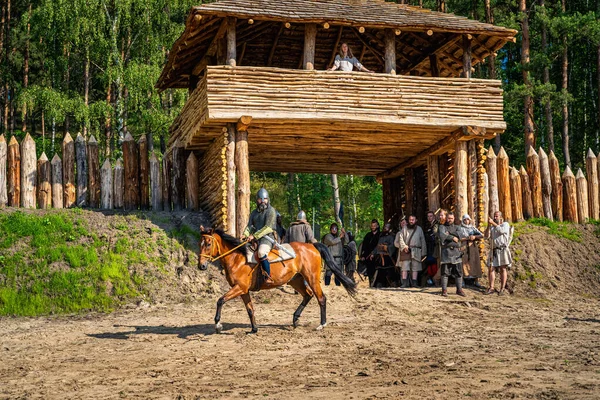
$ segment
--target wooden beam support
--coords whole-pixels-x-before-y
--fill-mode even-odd
[[[252,116],[241,116],[238,121],[236,127],[237,131],[247,131],[250,124],[252,120]]]
[[[456,35],[449,36],[444,40],[440,43],[437,43],[431,46],[427,49],[418,57],[414,60],[412,64],[402,71],[401,74],[408,75],[412,71],[419,68],[423,63],[429,60],[429,56],[433,54],[437,54],[438,52],[442,52],[453,45],[459,40],[461,39],[461,35],[455,34]]]
[[[224,18],[217,32],[209,46],[206,53],[202,58],[199,63],[195,66],[192,72],[193,75],[199,75],[209,62],[216,54],[218,43],[224,36],[227,31],[228,26],[228,22],[226,18]]]
[[[274,40],[269,56],[267,63],[268,68],[272,65],[272,62],[276,48],[278,44],[279,39],[285,27],[285,23],[281,23],[280,29]],[[245,46],[246,42],[244,44],[244,49],[245,51]]]
[[[306,23],[305,26],[304,47],[303,60],[303,69],[308,70],[315,70],[314,62],[316,42],[317,25],[313,23]]]
[[[434,77],[438,77],[440,76],[439,71],[437,55],[433,54],[429,56],[430,66],[431,76]]]
[[[236,27],[237,19],[234,17],[226,17],[227,25],[227,48],[226,63],[234,68],[236,65],[236,51],[237,47],[236,42]]]
[[[250,212],[250,174],[249,163],[248,140],[248,134],[247,130],[240,130],[239,126],[236,133],[235,154],[236,176],[238,191],[237,189],[236,208],[236,233],[240,236],[244,231],[248,223]]]
[[[339,29],[335,44],[333,48],[331,56],[329,62],[327,66],[328,68],[332,66],[336,56],[338,53],[338,49],[340,41],[342,36],[343,30],[343,26],[340,26]]]
[[[466,142],[457,140],[455,143],[455,157],[454,172],[456,203],[456,214],[459,220],[464,214],[468,213],[468,166],[468,143]]]
[[[385,64],[384,61],[380,52],[372,48],[361,36],[358,31],[354,28],[352,29],[355,35],[359,40],[366,48],[366,49],[370,51],[382,66],[386,65]]]
[[[471,35],[462,35],[463,60],[463,77],[470,79],[471,77],[472,55],[472,40],[468,37]]]
[[[396,36],[393,29],[387,28],[385,31],[385,72],[392,75],[396,75],[396,48],[395,46]]]
[[[227,176],[227,221],[226,232],[235,237],[237,233],[236,228],[236,195],[235,191],[236,181],[235,151],[236,137],[236,124],[227,123],[228,141],[226,152]]]
[[[428,207],[430,211],[437,213],[440,208],[440,200],[441,188],[439,170],[439,156],[427,156],[427,178],[428,182],[427,186],[428,194]]]

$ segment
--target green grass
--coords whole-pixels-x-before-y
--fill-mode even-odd
[[[165,259],[148,255],[153,244],[148,241],[134,241],[124,234],[116,242],[98,238],[80,218],[81,211],[68,210],[42,216],[17,212],[0,215],[0,315],[25,316],[72,313],[91,311],[110,311],[127,301],[146,294],[145,287],[149,278],[130,273],[130,266],[151,264],[164,272]]]
[[[560,222],[554,221],[544,218],[534,218],[527,221],[528,223],[536,226],[547,227],[548,229],[548,233],[558,237],[564,238],[575,242],[582,243],[582,237],[581,232],[574,227],[574,225],[566,222]]]

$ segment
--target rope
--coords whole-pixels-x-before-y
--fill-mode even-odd
[[[200,254],[201,259],[203,257],[209,258],[209,261],[212,262],[216,261],[220,259],[233,252],[241,247],[246,245],[247,243],[246,242],[242,242],[241,244],[222,254],[221,254],[217,257],[215,257],[211,255]],[[217,255],[220,251],[220,246],[211,233],[211,235],[207,234],[203,234],[202,236],[207,236],[211,238],[211,243],[215,243],[218,246]]]

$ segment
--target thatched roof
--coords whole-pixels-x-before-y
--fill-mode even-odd
[[[436,55],[441,76],[458,76],[462,68],[462,57],[461,34],[469,34],[473,36],[472,65],[476,64],[500,48],[516,34],[514,30],[483,23],[447,13],[434,12],[417,7],[374,0],[221,0],[192,8],[182,35],[174,45],[169,55],[169,59],[157,84],[158,88],[188,88],[191,74],[197,74],[198,64],[202,61],[215,64],[215,44],[225,33],[224,17],[237,17],[238,65],[269,66],[296,69],[301,65],[305,23],[318,23],[315,62],[316,69],[325,69],[330,65],[338,43],[347,41],[357,57],[361,56],[364,65],[378,72],[383,71],[384,27],[402,31],[396,40],[398,73],[426,76],[430,75],[429,56]]]

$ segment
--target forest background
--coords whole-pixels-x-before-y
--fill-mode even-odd
[[[142,134],[147,136],[151,151],[164,154],[170,124],[178,114],[187,98],[187,90],[169,90],[159,93],[154,87],[172,45],[182,32],[190,7],[201,4],[202,0],[0,0],[0,133],[8,137],[15,135],[20,142],[28,131],[37,142],[38,157],[44,151],[49,158],[61,153],[60,145],[65,132],[95,137],[100,144],[102,159],[106,157],[114,161],[121,156],[120,142],[128,131],[137,140]],[[510,43],[475,68],[474,77],[501,79],[504,88],[506,133],[489,144],[497,149],[503,145],[515,166],[524,162],[526,143],[555,152],[563,167],[582,168],[588,147],[600,153],[600,0],[536,0],[397,0],[399,2],[455,14],[519,30],[516,43]],[[338,182],[344,225],[361,235],[365,233],[372,218],[382,218],[382,190],[374,177],[271,173],[252,173],[252,192],[265,185],[287,225],[301,208],[306,211],[309,221],[325,227],[334,221],[334,185]]]

